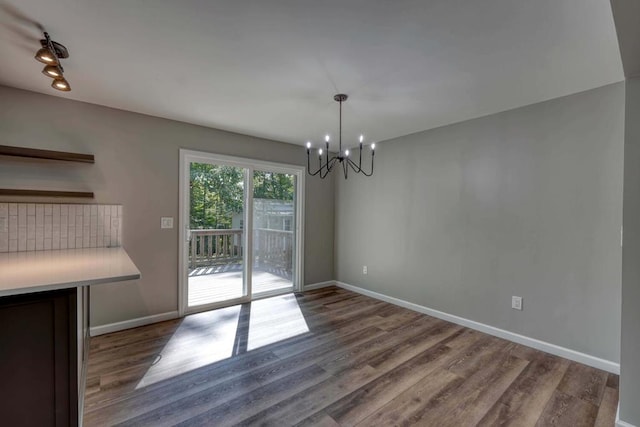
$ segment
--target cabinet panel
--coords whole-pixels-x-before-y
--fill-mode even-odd
[[[77,426],[77,378],[76,361],[77,357],[75,329],[76,321],[76,289],[0,298],[0,379],[0,412],[3,424],[14,426]]]

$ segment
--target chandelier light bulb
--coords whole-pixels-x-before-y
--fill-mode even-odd
[[[371,149],[374,150],[375,150],[375,143],[372,143],[371,145]]]
[[[359,142],[362,143],[363,141],[363,135],[361,134],[359,138]]]
[[[319,151],[319,155],[321,156],[323,152],[323,151],[320,147]]]
[[[347,150],[349,149],[345,150],[345,156],[349,156],[349,150]]]
[[[311,148],[311,142],[307,142],[306,145],[307,149]]]
[[[330,141],[330,138],[328,134],[325,136],[325,141],[328,142]]]

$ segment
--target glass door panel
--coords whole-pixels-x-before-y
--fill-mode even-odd
[[[187,309],[198,308],[203,306],[222,305],[248,298],[248,292],[244,275],[245,268],[244,255],[245,238],[243,228],[246,197],[245,192],[248,169],[240,167],[221,164],[190,162],[189,199],[188,262]]]
[[[251,280],[253,297],[290,291],[293,289],[293,280],[295,276],[296,204],[296,176],[292,174],[271,172],[266,170],[254,170],[253,175],[253,200],[252,267]]]

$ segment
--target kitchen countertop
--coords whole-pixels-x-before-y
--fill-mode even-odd
[[[114,282],[131,280],[140,278],[140,272],[122,246],[112,248],[92,248],[59,250],[0,253],[0,297],[14,295]]]

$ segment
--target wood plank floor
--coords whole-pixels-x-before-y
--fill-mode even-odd
[[[618,398],[618,376],[338,288],[332,287],[299,294],[291,294],[98,337],[91,339],[84,416],[85,426],[224,426],[228,425],[319,426],[378,426],[401,425],[439,426],[613,426]]]

